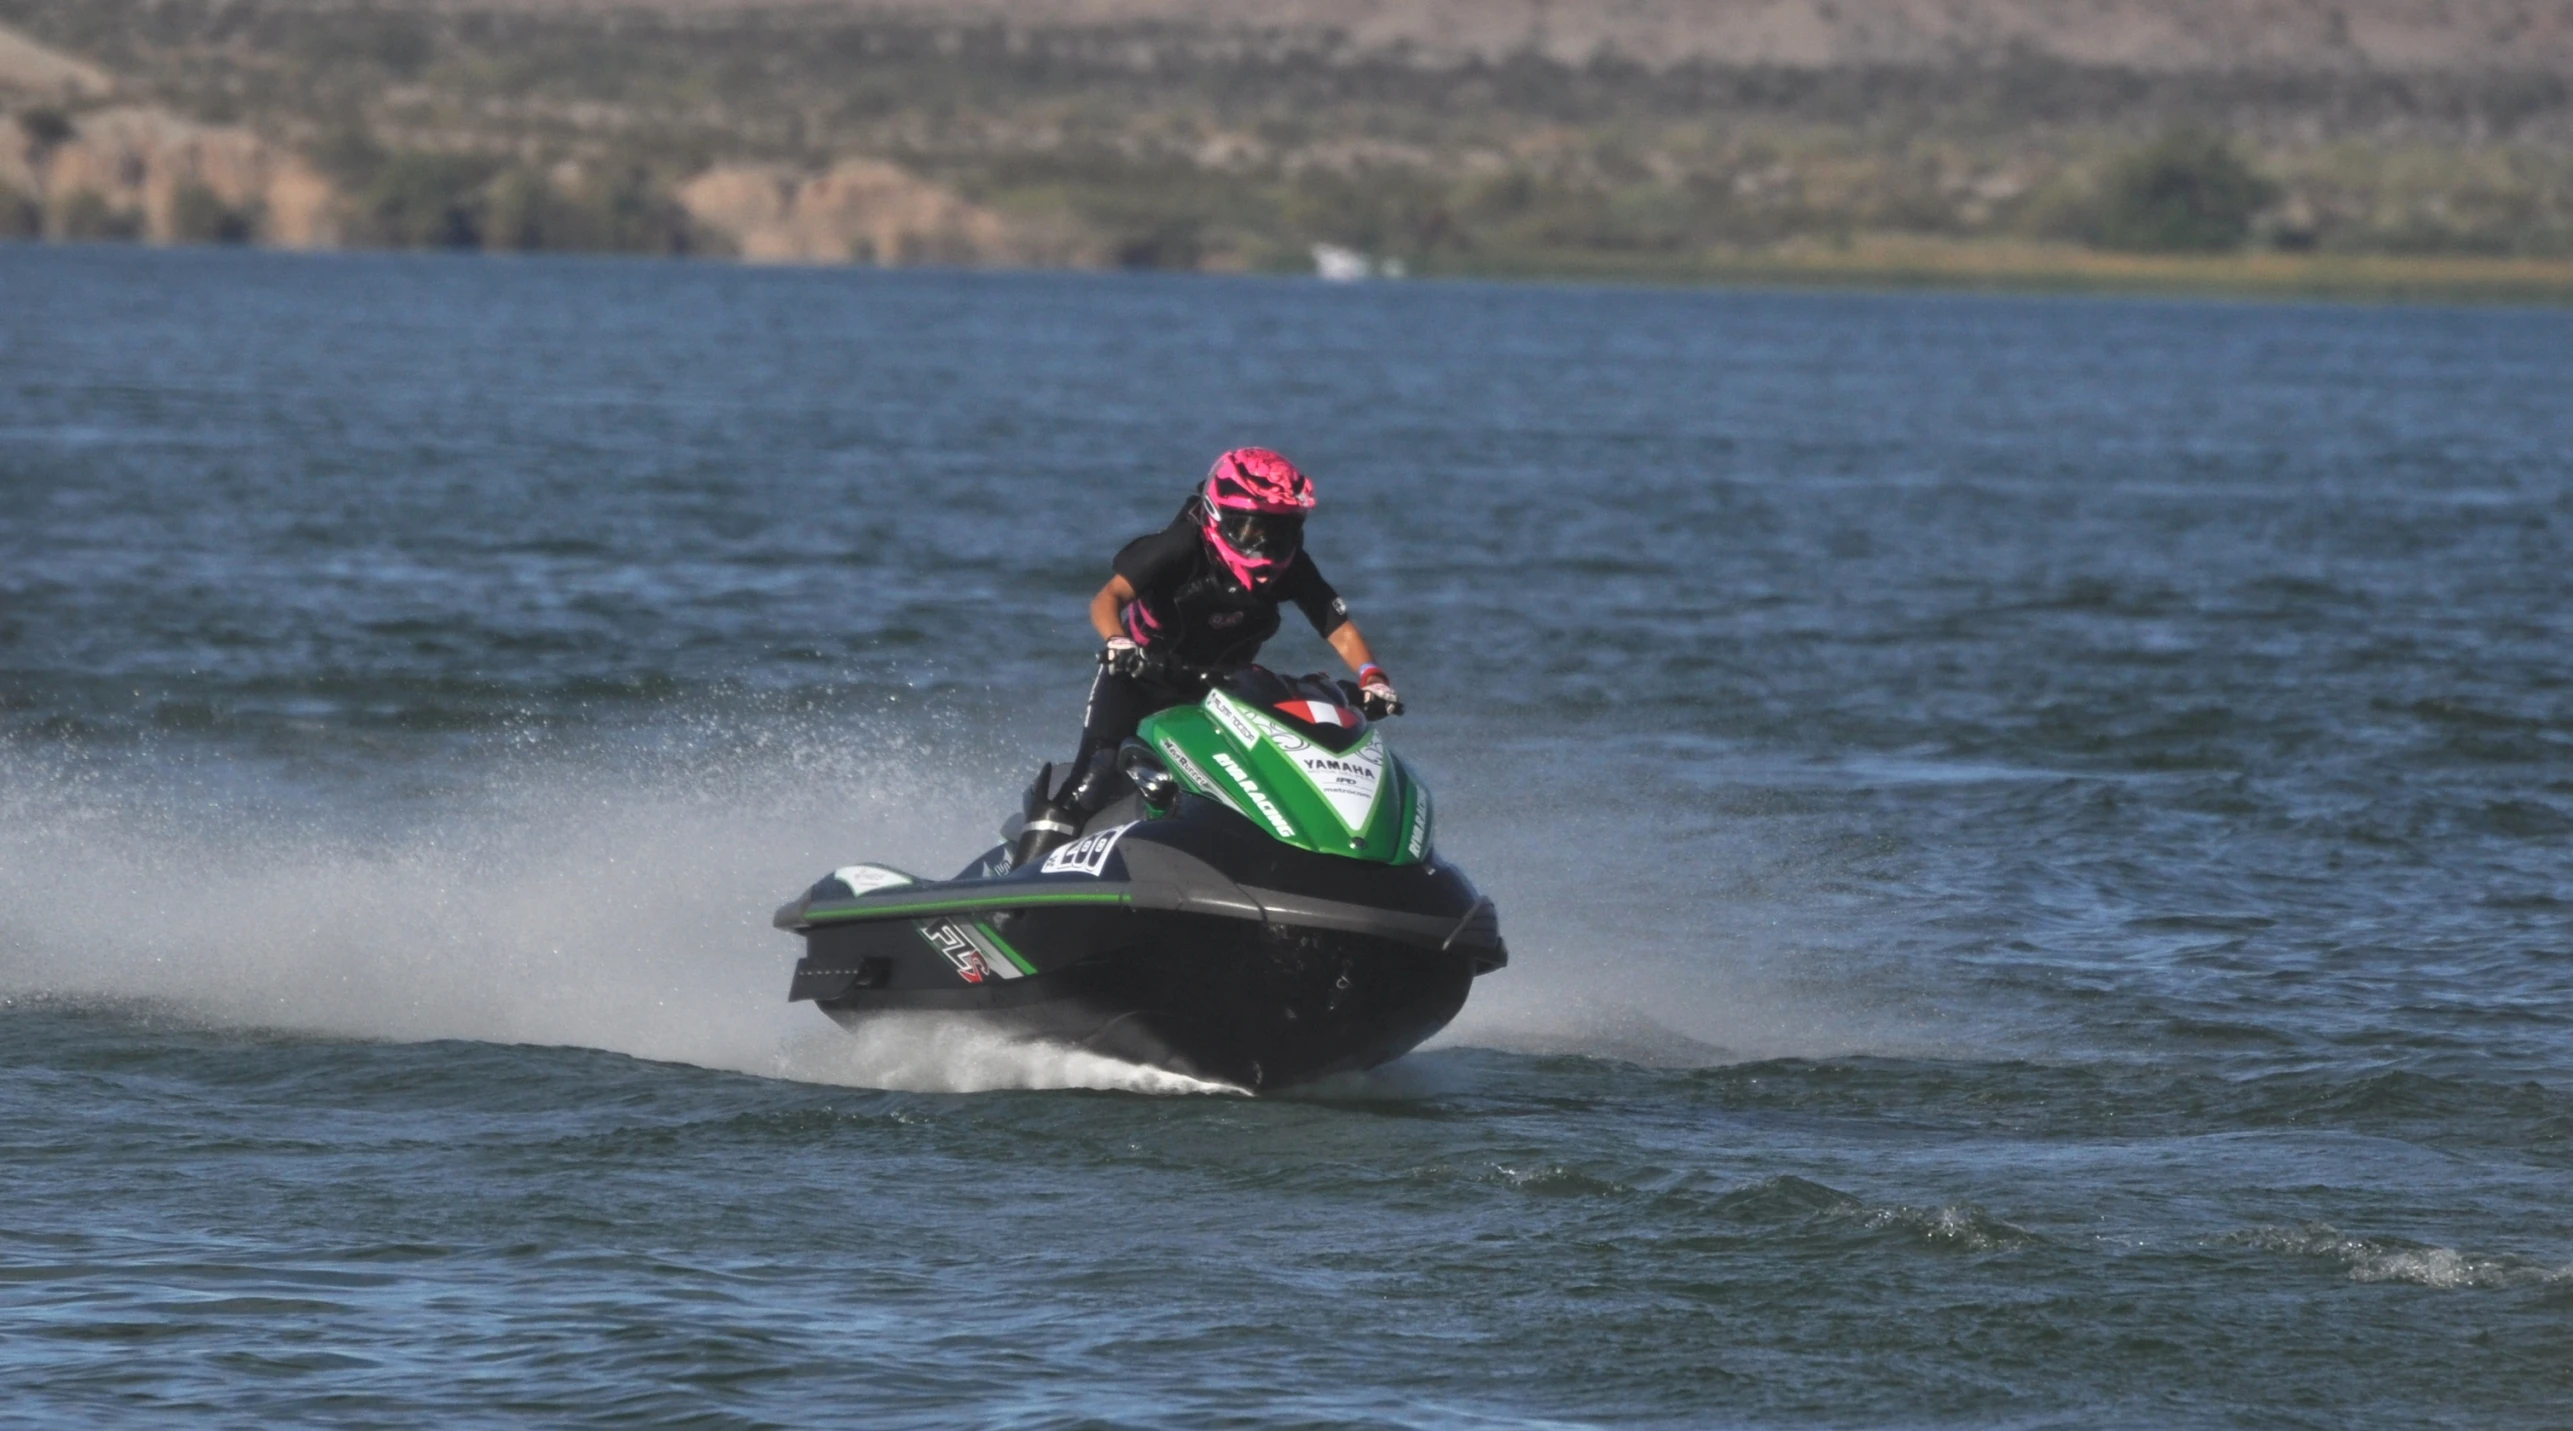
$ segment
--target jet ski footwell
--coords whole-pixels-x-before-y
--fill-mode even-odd
[[[1494,909],[1454,867],[1436,859],[1394,867],[1319,855],[1271,842],[1234,811],[1190,795],[1161,817],[1094,831],[1030,867],[1005,871],[1003,846],[954,881],[923,882],[869,865],[840,871],[777,912],[775,924],[806,939],[789,997],[811,1000],[844,1025],[898,1011],[970,1014],[978,1024],[1259,1091],[1392,1060],[1442,1028],[1462,1006],[1474,977],[1507,964]]]

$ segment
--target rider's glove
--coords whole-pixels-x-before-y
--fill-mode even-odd
[[[1113,674],[1130,677],[1141,676],[1149,666],[1149,656],[1133,641],[1125,636],[1108,638],[1100,654],[1100,664]]]
[[[1379,718],[1390,715],[1401,715],[1404,705],[1382,668],[1369,662],[1359,673],[1360,694],[1366,714],[1371,718]]]

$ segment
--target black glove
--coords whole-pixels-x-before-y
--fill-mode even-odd
[[[1362,670],[1360,678],[1361,709],[1370,720],[1403,714],[1403,703],[1380,667],[1370,664]]]
[[[1110,637],[1105,643],[1099,655],[1100,664],[1113,674],[1130,677],[1143,677],[1154,667],[1154,659],[1128,637]]]

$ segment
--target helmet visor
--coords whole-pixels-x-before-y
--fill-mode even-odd
[[[1223,540],[1243,556],[1257,560],[1284,561],[1300,550],[1303,515],[1225,509],[1218,514],[1217,529]]]

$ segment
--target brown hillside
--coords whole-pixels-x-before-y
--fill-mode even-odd
[[[2573,0],[1282,0],[124,0],[0,0],[0,111],[20,159],[0,165],[0,233],[233,234],[271,241],[724,253],[769,260],[1296,268],[1323,245],[1399,260],[1412,272],[1692,274],[1920,253],[2262,254],[2320,263],[2414,259],[2573,262]],[[330,200],[156,139],[150,160],[106,108],[146,109],[300,156]]]
[[[669,15],[807,10],[1049,30],[1142,25],[1199,32],[1329,37],[1359,52],[1407,48],[1425,60],[1492,59],[1528,52],[1576,63],[1603,54],[1643,63],[1771,64],[1803,68],[1954,63],[2021,49],[2076,63],[2158,71],[2221,70],[2573,73],[2573,4],[2563,0],[785,0],[474,0],[473,6],[555,14],[643,9]],[[454,0],[402,0],[409,9],[462,9]]]

